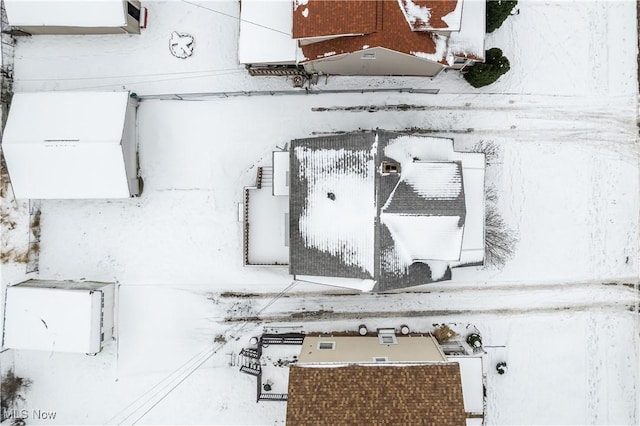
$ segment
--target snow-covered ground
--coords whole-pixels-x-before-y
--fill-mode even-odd
[[[320,79],[317,89],[392,88],[439,88],[440,95],[387,92],[308,95],[294,93],[289,79],[282,77],[249,77],[237,61],[237,16],[238,2],[149,2],[149,27],[139,36],[37,36],[19,39],[15,59],[15,90],[131,90],[141,96],[138,114],[140,162],[146,188],[141,198],[121,201],[42,201],[40,279],[81,279],[119,282],[117,341],[95,357],[23,351],[13,353],[16,373],[34,380],[26,402],[27,409],[57,411],[56,424],[142,423],[147,424],[283,424],[286,403],[255,403],[255,379],[229,365],[249,337],[261,332],[262,323],[224,319],[258,316],[277,324],[302,325],[308,330],[354,330],[364,317],[371,327],[409,324],[414,330],[449,321],[474,323],[482,333],[490,367],[502,359],[510,363],[507,375],[488,374],[487,424],[636,424],[640,420],[638,290],[608,282],[638,283],[640,187],[637,117],[636,4],[631,1],[530,1],[520,1],[520,12],[487,38],[487,47],[499,46],[511,60],[511,70],[495,84],[475,91],[455,72],[444,73],[435,79],[333,77]],[[502,269],[476,268],[455,271],[453,281],[420,288],[421,293],[390,295],[325,296],[333,288],[297,283],[284,270],[242,267],[242,231],[237,212],[243,186],[254,184],[257,165],[269,165],[272,151],[296,137],[377,127],[391,130],[426,129],[433,135],[454,138],[456,150],[468,150],[481,141],[494,143],[501,151],[487,169],[487,183],[497,190],[499,211],[519,238],[515,253]],[[244,91],[285,89],[293,94],[277,96],[198,97],[188,101],[155,99],[150,95]],[[194,56],[183,60],[169,54],[169,41],[172,31],[187,32],[195,37]],[[2,265],[2,286],[21,280],[23,267]],[[224,292],[263,293],[249,298],[224,297]],[[289,314],[325,311],[320,317]]]

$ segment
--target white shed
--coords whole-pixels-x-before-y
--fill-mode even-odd
[[[30,280],[13,286],[8,286],[6,290],[3,347],[7,348],[81,353],[92,354],[100,352],[103,346],[112,339],[114,326],[114,283],[80,282],[65,282]]]
[[[139,33],[141,27],[146,26],[146,11],[142,8],[139,0],[85,0],[79,1],[57,0],[4,0],[9,25],[16,27],[30,34],[96,34]]]
[[[126,198],[139,195],[141,190],[138,177],[136,119],[136,100],[130,97],[128,92],[44,92],[40,93],[17,93],[13,97],[2,140],[2,147],[15,197],[21,199],[95,199]]]

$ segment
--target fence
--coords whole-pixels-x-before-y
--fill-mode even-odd
[[[339,94],[366,93],[399,93],[422,94],[439,94],[439,89],[394,88],[334,89],[321,90],[305,88],[306,89],[290,90],[266,91],[242,91],[220,92],[181,94],[138,95],[137,99],[141,101],[150,100],[190,100],[195,101],[211,98],[252,97],[253,96],[284,96],[307,95]]]

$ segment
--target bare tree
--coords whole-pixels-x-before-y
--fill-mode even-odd
[[[497,207],[497,194],[494,188],[488,187],[485,193],[486,202],[485,211],[485,265],[497,268],[502,268],[513,255],[518,239],[516,232],[512,229],[508,227],[503,218],[500,214]]]
[[[32,382],[31,380],[17,376],[13,373],[13,370],[9,370],[2,379],[0,386],[1,390],[0,395],[0,405],[2,412],[2,421],[5,421],[5,413],[9,413],[10,409],[13,408],[15,403],[20,400],[24,401],[22,394],[24,392],[31,386]]]

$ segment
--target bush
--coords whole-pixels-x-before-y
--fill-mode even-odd
[[[473,66],[470,71],[463,75],[464,77],[469,84],[476,88],[482,87],[493,83],[501,76],[510,70],[510,64],[508,59],[502,54],[502,50],[498,48],[493,48],[485,51],[485,63],[480,63]]]
[[[468,335],[466,340],[469,345],[470,346],[474,349],[480,348],[482,346],[482,342],[481,337],[480,335],[476,333],[471,333],[473,334]]]
[[[506,19],[517,4],[517,0],[487,0],[486,11],[486,32],[490,33],[499,28]]]

